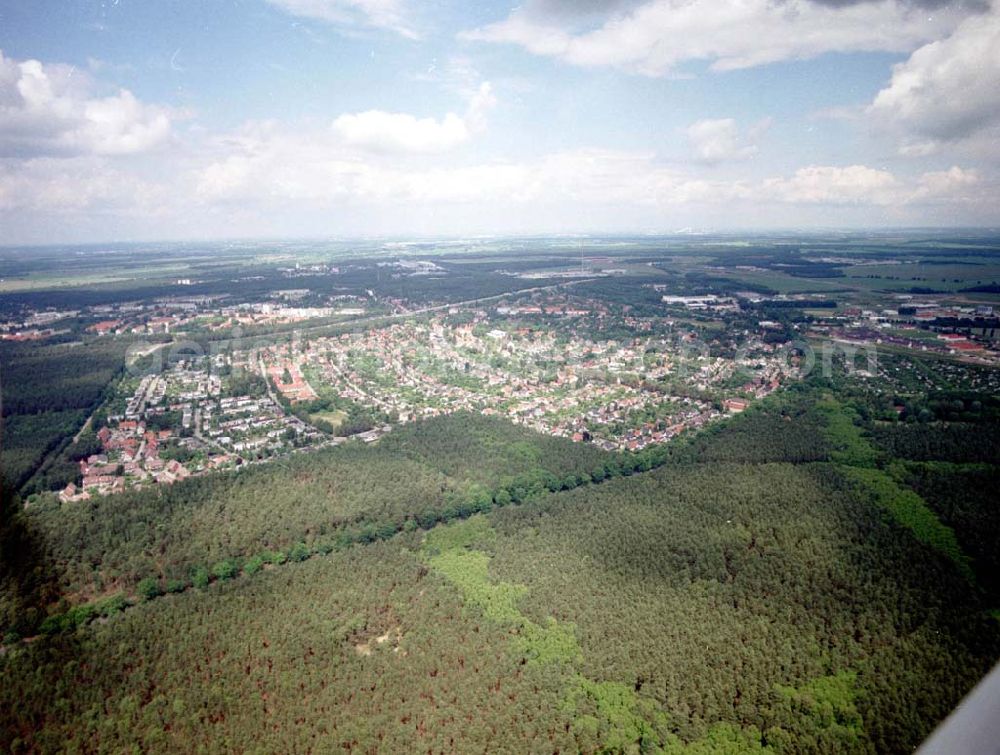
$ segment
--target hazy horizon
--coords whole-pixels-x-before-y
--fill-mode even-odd
[[[972,234],[986,238],[1000,233],[1000,227],[982,226],[943,226],[817,227],[789,227],[680,229],[671,231],[621,231],[563,232],[455,234],[391,234],[251,236],[114,238],[71,241],[49,241],[0,244],[0,250],[111,246],[209,244],[269,244],[378,243],[397,246],[438,243],[443,244],[458,244],[468,242],[489,242],[573,239],[590,241],[642,239],[688,239],[701,237],[740,238],[771,238],[778,236],[822,237],[839,234],[846,237],[931,234],[946,237],[964,234]]]

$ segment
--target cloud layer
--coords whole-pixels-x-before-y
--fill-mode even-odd
[[[199,196],[215,202],[308,203],[317,207],[332,207],[346,203],[372,203],[382,205],[478,204],[489,205],[569,204],[580,208],[628,206],[650,208],[703,204],[726,206],[736,201],[750,206],[769,204],[843,206],[909,207],[922,204],[975,203],[984,200],[977,172],[959,167],[903,178],[886,170],[860,165],[835,166],[819,165],[801,168],[789,175],[755,180],[736,178],[706,180],[695,172],[668,166],[651,153],[601,149],[582,149],[548,153],[536,159],[443,166],[417,161],[403,162],[393,159],[369,159],[346,150],[343,144],[321,132],[310,135],[259,127],[244,133],[230,156],[204,167],[197,176]]]
[[[266,0],[271,4],[295,16],[315,19],[343,27],[366,27],[390,30],[404,37],[415,39],[418,35],[411,24],[406,3],[401,0]]]
[[[961,5],[941,7],[932,14],[899,0],[846,3],[822,3],[805,0],[739,0],[731,3],[714,0],[651,0],[636,7],[613,3],[597,28],[579,28],[551,13],[551,2],[530,4],[514,10],[506,19],[465,33],[465,39],[518,45],[536,55],[552,57],[580,66],[609,66],[652,76],[670,74],[687,61],[706,61],[713,70],[721,71],[752,67],[785,60],[810,58],[829,52],[883,51],[906,52],[953,29],[971,10]]]
[[[32,156],[50,154],[73,155],[119,155],[143,152],[164,143],[171,133],[171,112],[168,108],[142,103],[129,91],[122,89],[110,96],[96,97],[91,94],[92,84],[86,74],[68,66],[43,64],[36,60],[16,61],[5,57],[0,50],[0,156]]]
[[[176,126],[186,114],[59,63],[0,56],[0,222],[27,235],[92,227],[103,238],[124,227],[144,237],[236,233],[429,232],[665,228],[667,223],[834,224],[996,223],[1000,197],[997,176],[1000,136],[1000,15],[995,4],[940,5],[931,0],[904,3],[893,0],[736,0],[710,4],[705,0],[533,0],[499,23],[466,36],[481,40],[526,34],[514,42],[574,64],[611,66],[644,74],[668,74],[694,59],[720,70],[818,54],[825,50],[897,49],[909,55],[885,74],[881,90],[853,104],[856,120],[817,127],[846,131],[839,144],[808,135],[814,124],[803,115],[799,135],[792,115],[764,140],[772,121],[747,108],[715,117],[692,110],[641,141],[588,124],[573,134],[550,133],[545,112],[531,112],[529,124],[511,124],[524,91],[497,77],[505,107],[499,108],[493,87],[478,72],[485,61],[462,58],[456,71],[424,76],[419,85],[439,87],[455,104],[430,114],[392,110],[390,102],[372,102],[378,108],[300,119],[249,121],[238,127]],[[378,26],[404,34],[409,11],[399,2],[273,0],[293,12],[338,23]],[[572,101],[601,112],[584,91]],[[643,86],[671,89],[676,82],[641,82]],[[792,135],[794,149],[780,142]]]
[[[723,119],[702,119],[691,124],[686,130],[686,135],[697,159],[703,162],[712,164],[721,162],[747,159],[756,154],[758,150],[755,139],[771,125],[769,120],[762,121],[751,128],[745,134],[741,132],[736,121],[730,117]]]
[[[936,151],[941,145],[963,141],[997,129],[1000,118],[1000,9],[995,7],[990,13],[965,20],[949,37],[928,44],[915,51],[908,60],[895,66],[889,84],[878,94],[866,112],[879,125],[893,129],[903,136],[903,152],[911,154],[927,154]],[[993,133],[989,140],[995,152],[997,134]]]
[[[419,118],[407,113],[392,113],[379,110],[371,110],[353,114],[342,114],[333,123],[333,130],[349,145],[380,152],[423,153],[443,152],[454,148],[466,142],[476,133],[483,131],[486,126],[486,113],[497,103],[489,82],[483,82],[471,99],[465,116],[449,113],[441,119]]]

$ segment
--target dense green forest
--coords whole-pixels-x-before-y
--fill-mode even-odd
[[[232,558],[241,561],[265,554],[287,553],[296,546],[311,550],[387,537],[405,528],[428,527],[439,521],[523,499],[540,489],[555,490],[580,484],[615,458],[595,448],[536,434],[502,421],[473,414],[456,414],[401,428],[373,446],[356,443],[212,476],[191,478],[175,485],[143,489],[77,504],[61,504],[52,496],[30,504],[22,520],[44,548],[50,574],[65,594],[92,596],[123,588],[130,591],[144,578],[189,584],[196,567],[208,568]]]
[[[1000,446],[1000,424],[988,424],[948,423],[935,425],[917,424],[897,424],[877,426],[873,431],[874,440],[889,456],[920,461],[947,461],[964,463],[979,462],[993,463],[998,461],[998,450]]]
[[[952,528],[962,549],[971,559],[978,581],[987,592],[993,605],[1000,608],[1000,515],[1000,489],[996,467],[983,464],[959,464],[944,462],[908,462],[894,468],[894,472],[904,484],[921,496],[944,524]]]
[[[46,345],[0,342],[0,378],[3,400],[3,467],[0,471],[4,485],[16,489],[21,488],[38,472],[46,456],[65,447],[93,410],[100,404],[113,377],[123,368],[127,344],[121,341],[95,341]],[[56,484],[72,480],[75,473],[60,468],[43,470],[38,481],[25,491],[46,490]]]
[[[596,751],[693,753],[908,752],[998,658],[996,467],[980,459],[981,424],[941,424],[948,463],[929,463],[889,437],[864,397],[837,381],[815,379],[769,398],[724,424],[641,455],[622,458],[473,415],[458,415],[404,427],[371,446],[353,444],[235,473],[76,505],[38,504],[6,517],[3,563],[15,552],[29,568],[4,574],[5,619],[20,624],[30,604],[44,634],[28,644],[9,633],[0,665],[0,746],[15,751],[218,751]]]

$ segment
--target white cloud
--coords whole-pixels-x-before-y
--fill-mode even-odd
[[[89,154],[108,155],[130,154],[149,150],[165,142],[170,137],[172,112],[169,108],[142,103],[129,91],[122,89],[110,97],[91,96],[92,83],[86,74],[64,65],[46,65],[36,60],[15,61],[0,54],[0,155],[27,157],[46,154],[81,155]]]
[[[196,195],[206,202],[255,201],[308,203],[321,206],[332,203],[357,201],[452,202],[471,201],[514,189],[526,176],[517,165],[479,165],[462,167],[428,168],[417,158],[401,158],[397,155],[372,154],[365,144],[360,151],[334,133],[322,130],[305,133],[281,128],[275,123],[249,125],[236,137],[219,145],[230,154],[204,167],[196,176]],[[404,146],[414,146],[411,139]],[[422,141],[419,146],[426,147],[428,142]]]
[[[650,0],[635,9],[613,10],[598,28],[577,28],[538,11],[531,4],[514,10],[505,20],[462,34],[465,39],[516,44],[538,55],[553,57],[581,66],[611,66],[648,75],[667,75],[685,61],[706,61],[717,71],[751,67],[784,60],[810,58],[829,52],[880,51],[904,52],[947,33],[971,10],[961,5],[942,7],[931,13],[898,0],[886,0],[832,5],[800,0]]]
[[[225,143],[229,154],[202,169],[196,177],[196,195],[209,202],[286,201],[314,203],[321,206],[340,202],[413,203],[421,205],[504,201],[518,203],[557,200],[578,202],[591,205],[632,203],[646,206],[655,205],[678,181],[677,174],[657,165],[650,154],[590,149],[551,153],[535,161],[502,161],[467,164],[429,164],[418,158],[400,159],[350,150],[341,141],[322,131],[306,134],[279,128],[274,124],[256,124]]]
[[[378,151],[419,152],[436,152],[448,150],[468,140],[469,132],[464,119],[451,112],[441,120],[430,118],[420,118],[404,113],[392,113],[376,110],[371,110],[359,113],[342,115],[334,121],[333,128],[348,144]]]
[[[685,131],[687,137],[694,151],[695,157],[702,162],[713,163],[746,159],[752,157],[757,151],[756,138],[771,125],[769,119],[760,122],[743,134],[733,118],[723,119],[702,119],[691,124]]]
[[[966,20],[946,39],[928,44],[915,51],[908,60],[895,66],[889,85],[880,91],[867,111],[877,124],[895,130],[902,138],[901,153],[909,155],[925,155],[935,152],[944,144],[961,142],[992,131],[986,140],[995,155],[997,131],[1000,126],[1000,4],[995,4],[988,14]]]
[[[472,135],[486,129],[486,112],[493,107],[496,101],[488,82],[483,82],[473,95],[464,117],[450,112],[440,120],[432,118],[418,118],[408,113],[392,113],[379,110],[371,110],[359,113],[341,115],[333,122],[333,129],[346,144],[378,152],[427,153],[447,151],[468,141]]]
[[[330,131],[320,129],[312,132],[285,129],[275,122],[246,124],[237,134],[217,141],[210,152],[220,154],[194,172],[195,195],[204,203],[285,200],[316,202],[347,196],[353,193],[357,176],[366,171],[365,162],[347,152]]]
[[[860,203],[883,205],[898,203],[900,199],[900,183],[892,173],[860,165],[846,167],[826,166],[811,166],[799,169],[790,178],[773,178],[764,181],[761,188],[766,195],[779,201],[791,203],[816,203],[827,204]]]
[[[902,207],[936,204],[989,202],[996,197],[995,187],[985,194],[975,188],[982,183],[977,171],[954,166],[947,170],[926,172],[911,180],[904,180],[887,171],[861,165],[843,166],[811,166],[799,169],[790,177],[775,178],[764,180],[759,188],[760,199],[796,204],[843,205],[863,205],[881,207]]]
[[[709,179],[697,166],[664,162],[651,153],[588,148],[549,153],[534,159],[465,162],[460,158],[377,155],[348,147],[325,127],[297,128],[272,122],[251,124],[225,137],[210,139],[185,153],[156,155],[150,167],[96,156],[0,161],[0,221],[8,230],[8,242],[21,236],[37,240],[86,232],[92,238],[129,234],[133,236],[360,233],[541,232],[548,230],[637,230],[696,224],[762,226],[781,224],[921,223],[930,218],[946,223],[995,222],[1000,186],[961,166],[907,177],[864,165],[805,167],[788,175],[757,179],[733,175]]]
[[[0,211],[32,211],[48,213],[110,212],[148,216],[165,207],[168,196],[173,193],[170,187],[145,180],[132,172],[110,164],[107,160],[93,155],[67,158],[41,157],[15,161],[0,161]]]
[[[920,202],[930,200],[953,201],[971,201],[977,198],[972,188],[981,184],[981,177],[977,171],[969,169],[963,169],[957,166],[952,166],[949,170],[928,172],[920,176],[916,187],[910,197],[910,201]]]
[[[418,35],[411,26],[408,9],[404,0],[266,0],[271,4],[295,16],[317,19],[340,26],[360,26],[387,29],[407,38],[416,39]]]
[[[862,165],[802,167],[790,175],[754,180],[738,177],[708,179],[695,170],[681,170],[648,153],[599,149],[581,149],[550,153],[534,160],[484,162],[467,164],[392,159],[349,151],[340,141],[321,131],[309,134],[279,128],[274,124],[257,124],[228,142],[229,155],[204,167],[197,175],[197,196],[206,202],[260,203],[272,208],[282,203],[309,204],[320,208],[359,203],[410,208],[474,203],[489,216],[500,205],[565,204],[577,213],[619,207],[655,215],[656,208],[697,205],[724,207],[743,202],[743,208],[788,205],[828,207],[908,207],[926,203],[989,201],[996,193],[993,187],[985,192],[977,172],[957,167],[912,178],[900,177],[887,170]]]

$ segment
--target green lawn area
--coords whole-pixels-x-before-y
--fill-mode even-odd
[[[330,423],[334,430],[338,429],[347,416],[346,412],[339,410],[332,410],[313,413],[309,415],[310,421],[314,422],[318,420],[322,420]]]
[[[939,341],[937,334],[932,332],[918,329],[892,328],[888,330],[891,335],[916,340]]]
[[[59,288],[66,288],[90,286],[128,281],[145,280],[159,276],[190,275],[190,265],[165,264],[124,270],[110,267],[105,270],[75,275],[62,272],[51,274],[47,272],[40,272],[22,276],[12,276],[0,279],[0,293],[8,293]]]
[[[795,277],[774,271],[754,271],[736,270],[731,273],[726,273],[725,276],[739,283],[755,284],[765,286],[781,294],[804,293],[828,293],[851,288],[854,281],[850,281],[844,278],[811,278]]]
[[[992,264],[917,264],[855,266],[847,269],[846,273],[851,285],[880,289],[907,289],[914,286],[951,291],[991,282],[1000,278],[1000,267]]]

